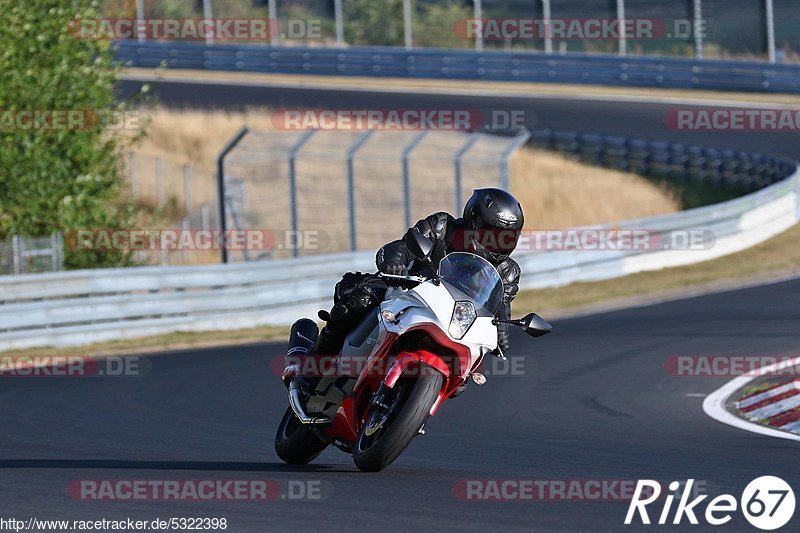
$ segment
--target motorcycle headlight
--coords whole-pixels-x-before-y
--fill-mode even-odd
[[[454,338],[461,339],[475,320],[477,316],[475,308],[472,302],[468,301],[457,301],[455,304],[450,324],[448,330],[449,334]]]

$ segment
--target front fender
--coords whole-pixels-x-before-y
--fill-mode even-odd
[[[439,393],[436,401],[429,412],[432,417],[444,399],[451,373],[449,368],[439,356],[430,352],[424,350],[420,350],[415,352],[401,352],[393,364],[386,376],[384,383],[388,388],[393,388],[399,378],[411,368],[416,367],[415,371],[420,373],[432,369],[442,374],[444,380],[442,388]]]
[[[422,350],[414,352],[401,352],[396,359],[384,380],[384,384],[389,388],[393,388],[400,376],[413,367],[419,367],[421,363],[441,373],[446,383],[450,376],[450,370],[439,356],[428,351]],[[421,372],[423,370],[417,369]]]

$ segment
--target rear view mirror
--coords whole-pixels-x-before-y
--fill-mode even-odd
[[[552,326],[545,320],[535,313],[530,313],[519,320],[519,326],[529,335],[533,337],[540,337],[552,331]]]
[[[406,245],[409,251],[419,260],[427,260],[430,256],[433,249],[433,245],[432,241],[423,235],[416,227],[412,227],[407,233],[405,237]]]
[[[535,313],[531,313],[521,318],[508,320],[495,319],[493,323],[497,324],[502,323],[510,324],[521,328],[529,335],[533,337],[539,337],[551,332],[553,327],[545,320]]]

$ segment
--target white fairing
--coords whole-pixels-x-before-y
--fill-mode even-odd
[[[447,289],[442,285],[436,285],[431,280],[407,291],[392,288],[387,293],[387,300],[381,304],[381,311],[391,311],[396,318],[396,323],[392,323],[381,317],[381,322],[386,331],[401,334],[415,326],[423,324],[432,324],[442,331],[453,341],[469,348],[474,363],[479,358],[497,347],[497,327],[492,323],[493,317],[477,317],[462,339],[455,339],[448,331],[456,301]]]

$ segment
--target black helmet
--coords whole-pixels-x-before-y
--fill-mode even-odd
[[[494,263],[498,263],[506,259],[516,246],[524,223],[524,218],[521,206],[517,199],[508,192],[495,188],[475,189],[471,197],[465,205],[463,217],[465,229],[478,231],[472,231],[469,237],[471,251]]]

